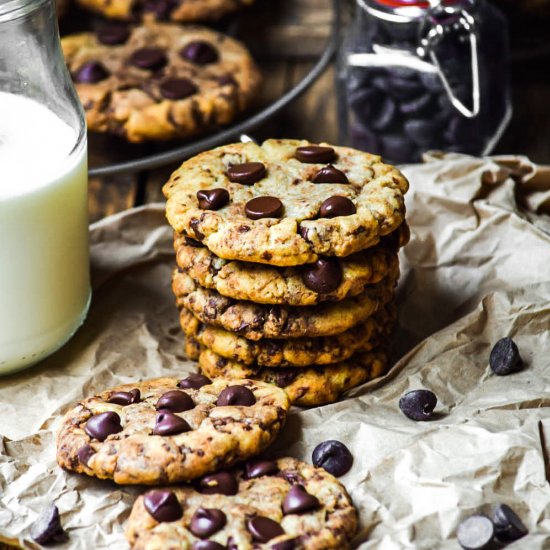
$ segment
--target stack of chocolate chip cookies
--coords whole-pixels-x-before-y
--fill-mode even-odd
[[[177,266],[173,276],[173,288],[180,311],[181,325],[187,337],[187,355],[198,360],[201,371],[208,377],[245,378],[270,382],[284,388],[293,404],[313,406],[337,400],[341,393],[386,372],[388,339],[395,319],[394,292],[399,273],[398,249],[408,242],[404,198],[409,183],[397,169],[382,162],[380,157],[352,149],[292,140],[269,140],[260,145],[249,143],[230,144],[201,154],[181,164],[164,187],[168,220],[174,229]]]

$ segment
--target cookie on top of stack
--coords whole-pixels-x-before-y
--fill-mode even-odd
[[[172,285],[180,311],[180,322],[187,337],[187,355],[198,360],[201,371],[208,377],[239,377],[271,382],[285,389],[294,405],[317,405],[334,401],[345,391],[383,374],[387,367],[387,346],[395,318],[394,291],[399,276],[398,249],[408,241],[404,199],[409,183],[397,169],[382,162],[378,156],[343,147],[292,140],[268,140],[261,145],[249,142],[223,146],[199,155],[183,163],[164,186],[167,217],[175,232],[176,265]]]

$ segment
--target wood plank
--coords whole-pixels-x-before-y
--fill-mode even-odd
[[[106,178],[89,178],[88,204],[90,223],[98,220],[106,216],[122,211],[135,205],[138,190],[137,175],[125,174]]]

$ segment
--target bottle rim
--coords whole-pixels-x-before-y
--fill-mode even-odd
[[[426,16],[427,10],[435,6],[428,0],[356,0],[357,4],[366,11],[377,18],[397,23],[406,23],[416,21]],[[473,4],[476,0],[440,0],[439,5],[443,8],[457,8],[462,4],[468,3]]]
[[[0,2],[0,23],[17,19],[26,15],[29,13],[34,11],[46,3],[51,2],[52,4],[55,0],[9,0],[6,2]]]

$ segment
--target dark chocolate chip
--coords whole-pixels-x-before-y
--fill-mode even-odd
[[[92,416],[86,423],[84,429],[89,436],[100,441],[104,441],[109,435],[118,433],[122,431],[121,420],[118,414],[112,411],[109,411]]]
[[[180,51],[180,56],[183,58],[196,64],[203,65],[214,63],[219,60],[219,55],[217,50],[208,42],[196,40],[189,43],[183,48]]]
[[[156,423],[153,431],[153,435],[169,436],[189,431],[192,429],[186,421],[180,417],[168,411],[163,411],[158,414],[156,418]]]
[[[316,446],[312,454],[312,462],[317,467],[321,467],[331,474],[337,477],[342,476],[350,470],[353,463],[353,456],[347,447],[339,441],[335,440],[327,440]]]
[[[433,416],[433,411],[437,403],[437,398],[435,394],[429,390],[419,389],[421,390],[413,390],[408,392],[401,397],[399,401],[399,407],[401,410],[408,418],[419,421],[429,420]]]
[[[332,147],[322,146],[314,146],[304,146],[296,148],[295,158],[301,162],[306,163],[329,163],[334,161],[336,157],[336,152]]]
[[[197,92],[197,87],[190,79],[184,78],[170,78],[163,81],[160,85],[160,92],[163,97],[170,100],[179,100],[191,96]]]
[[[199,208],[206,210],[217,210],[229,203],[230,197],[229,192],[223,188],[214,188],[216,189],[199,190],[196,195],[198,200]]]
[[[247,521],[247,529],[252,535],[254,542],[265,543],[272,539],[285,533],[280,524],[264,516],[255,516]]]
[[[227,519],[225,514],[220,509],[208,509],[200,507],[195,512],[192,517],[189,529],[196,536],[200,538],[207,538],[221,529],[225,526]]]
[[[97,38],[102,44],[109,45],[119,45],[126,42],[130,35],[130,30],[127,25],[120,23],[116,23],[103,24],[97,31]]]
[[[270,475],[274,474],[278,472],[278,467],[276,461],[262,460],[248,461],[245,466],[245,475],[246,479],[251,479],[263,476]]]
[[[356,213],[356,208],[353,202],[349,198],[336,195],[328,198],[322,203],[319,212],[319,217],[324,218],[332,218],[340,216],[348,216]]]
[[[303,266],[301,273],[305,285],[310,289],[321,294],[326,294],[332,292],[337,289],[341,282],[343,277],[342,270],[340,263],[336,258],[320,258],[314,263]]]
[[[225,74],[217,78],[217,82],[222,86],[227,86],[225,85],[234,86],[238,86],[237,82],[233,76],[229,74]]]
[[[167,58],[163,49],[154,47],[146,47],[134,51],[130,58],[130,63],[139,68],[147,70],[157,70],[163,67],[167,62]]]
[[[32,539],[39,544],[45,545],[64,542],[68,539],[68,535],[63,529],[60,519],[58,508],[54,505],[50,505],[42,511],[32,526],[30,534]]]
[[[319,501],[315,496],[308,493],[302,485],[297,484],[292,486],[288,492],[283,502],[282,508],[285,515],[290,514],[296,514],[308,511],[316,508],[320,505]]]
[[[491,351],[489,361],[490,366],[494,373],[498,375],[507,375],[521,370],[522,366],[522,362],[517,345],[515,343],[511,338],[506,337],[499,340],[494,346]]]
[[[225,471],[219,471],[219,472],[205,476],[198,481],[198,491],[203,494],[221,494],[229,496],[237,494],[238,490],[238,481],[232,473]]]
[[[495,527],[496,535],[499,540],[505,543],[509,543],[525,536],[528,532],[526,527],[516,513],[506,504],[499,504],[493,511],[492,520]]]
[[[157,410],[161,409],[166,410],[166,409],[172,412],[181,412],[193,409],[196,406],[192,399],[187,393],[177,390],[172,390],[165,393],[160,397],[155,406]]]
[[[177,386],[183,389],[198,389],[204,386],[212,383],[212,381],[207,377],[199,373],[194,373],[183,379],[178,382]]]
[[[81,447],[80,447],[78,451],[77,452],[77,457],[80,463],[84,465],[87,465],[90,459],[95,453],[94,449],[89,445],[87,444]]]
[[[491,548],[494,542],[494,527],[492,521],[487,517],[483,515],[474,515],[465,519],[459,526],[457,530],[457,539],[462,548],[469,550],[485,550]]]
[[[270,550],[295,550],[297,546],[298,539],[291,539],[279,542],[278,542],[274,544],[270,547]]]
[[[231,182],[240,183],[246,185],[251,185],[262,179],[266,174],[266,168],[264,164],[260,162],[247,162],[245,163],[237,164],[230,167],[227,171],[227,176]]]
[[[247,217],[255,220],[265,218],[277,218],[281,217],[283,210],[283,204],[278,198],[269,196],[260,196],[248,201],[245,206],[245,212]]]
[[[195,239],[193,239],[189,237],[184,237],[185,243],[186,245],[197,248],[201,248],[205,246],[199,241]]]
[[[143,6],[143,10],[146,12],[151,12],[155,14],[157,20],[168,20],[172,12],[176,7],[178,3],[176,0],[146,0]]]
[[[97,83],[111,76],[109,72],[102,63],[94,61],[90,61],[85,63],[76,70],[73,75],[74,79],[77,83]]]
[[[240,385],[233,385],[226,388],[220,393],[216,402],[217,406],[252,406],[257,402],[253,392],[249,389]]]
[[[284,367],[276,369],[275,377],[274,379],[276,385],[281,388],[284,388],[290,385],[296,378],[298,374],[298,369],[290,367]]]
[[[111,394],[108,400],[109,403],[120,404],[118,405],[127,406],[131,404],[139,403],[141,398],[140,391],[139,389],[135,388],[128,392],[124,391],[115,392]]]
[[[317,184],[326,183],[340,183],[345,184],[350,183],[345,173],[334,167],[333,165],[329,164],[318,171],[312,179],[313,182]]]
[[[224,546],[221,544],[214,541],[208,540],[199,540],[194,542],[192,546],[192,550],[225,550],[229,547]]]
[[[182,508],[176,496],[172,491],[163,489],[155,489],[147,492],[144,496],[144,505],[147,511],[153,518],[159,522],[172,522],[181,518],[183,514]]]

